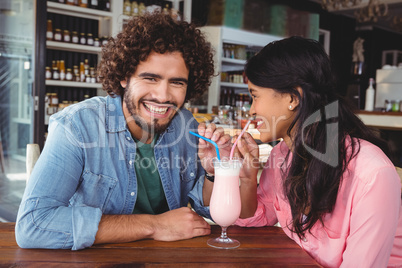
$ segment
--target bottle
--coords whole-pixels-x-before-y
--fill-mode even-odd
[[[124,0],[123,7],[123,14],[127,16],[130,16],[132,11],[131,10],[131,4],[129,0]]]
[[[87,36],[87,44],[91,46],[95,45],[94,44],[94,41],[92,33],[88,33]]]
[[[78,2],[78,6],[86,8],[88,7],[88,0],[79,0]]]
[[[366,91],[365,108],[366,111],[373,111],[374,109],[375,95],[375,91],[373,86],[374,82],[374,80],[375,79],[371,78],[369,80],[369,86]]]
[[[131,15],[134,17],[138,17],[139,15],[139,9],[137,1],[133,1],[131,5]]]
[[[80,36],[80,44],[85,45],[87,44],[87,41],[85,33],[81,33]]]
[[[52,72],[50,67],[46,67],[45,77],[47,81],[48,80],[52,79]]]
[[[80,72],[80,82],[85,82],[86,77],[85,74],[85,69],[84,62],[80,62],[80,70],[79,68]]]
[[[66,79],[66,75],[65,64],[64,60],[60,60],[59,69],[59,76],[60,80],[64,80]]]
[[[68,81],[72,81],[73,79],[73,74],[71,68],[67,68],[66,75],[66,80]]]
[[[79,39],[77,31],[73,31],[72,33],[72,37],[71,40],[72,38],[72,43],[77,44],[79,43]]]
[[[144,3],[142,2],[140,2],[139,7],[139,15],[141,16],[145,14],[146,12],[146,7]]]
[[[90,0],[89,2],[90,8],[94,9],[98,9],[99,8],[98,4],[98,0]]]
[[[70,43],[71,39],[70,37],[70,33],[69,30],[64,30],[63,39],[64,42]]]
[[[46,39],[49,40],[53,40],[53,31],[52,20],[47,20],[47,26]]]
[[[99,38],[95,37],[97,38],[94,38],[94,46],[96,47],[100,47],[100,42]]]
[[[65,2],[69,5],[71,5],[75,6],[76,4],[74,0],[67,0],[67,2]]]
[[[60,78],[59,72],[57,67],[55,67],[53,68],[52,79],[55,80],[59,80]]]
[[[85,75],[89,75],[90,74],[89,72],[90,70],[89,61],[90,60],[86,59],[84,61],[84,71]]]
[[[55,41],[62,41],[62,34],[61,29],[55,29],[54,38]]]
[[[163,9],[163,14],[168,15],[170,14],[169,9],[169,4],[166,4],[164,8]]]

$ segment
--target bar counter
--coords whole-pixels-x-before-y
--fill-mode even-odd
[[[254,267],[262,266],[279,267],[320,267],[311,257],[283,232],[279,227],[245,228],[234,226],[228,227],[228,236],[239,240],[241,244],[239,248],[226,250],[212,248],[207,245],[207,240],[212,237],[217,237],[220,233],[220,227],[215,225],[211,226],[211,235],[173,242],[165,242],[150,240],[143,240],[129,243],[96,245],[79,251],[43,249],[22,249],[16,244],[14,230],[15,223],[0,223],[0,267],[7,267],[117,267],[143,267],[148,266],[181,267]]]

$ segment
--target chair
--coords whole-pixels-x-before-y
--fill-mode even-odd
[[[40,149],[38,144],[27,144],[26,157],[26,165],[27,177],[27,181],[28,181],[35,164],[37,161],[40,155]]]

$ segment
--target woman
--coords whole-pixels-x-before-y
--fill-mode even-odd
[[[318,42],[298,37],[293,37],[268,44],[255,56],[248,61],[245,71],[249,81],[248,85],[253,101],[250,114],[263,122],[259,126],[261,142],[267,142],[282,139],[273,149],[261,175],[257,190],[257,178],[258,166],[254,164],[259,157],[254,140],[247,134],[238,144],[238,149],[245,160],[241,177],[242,213],[236,224],[242,226],[258,226],[273,225],[279,222],[286,234],[308,252],[317,262],[325,267],[382,267],[391,266],[402,267],[402,231],[401,184],[394,166],[381,149],[381,142],[354,114],[336,94],[329,58]]]

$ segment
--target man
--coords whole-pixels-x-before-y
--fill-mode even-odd
[[[195,26],[184,22],[177,22],[167,16],[159,14],[150,14],[132,19],[116,38],[111,38],[104,48],[98,74],[109,96],[93,98],[72,106],[55,115],[51,119],[47,141],[40,158],[36,164],[24,194],[18,214],[16,226],[16,241],[23,248],[63,248],[80,249],[99,243],[125,242],[148,238],[167,241],[185,239],[210,234],[210,227],[199,214],[208,217],[209,213],[208,203],[213,182],[204,179],[205,171],[213,174],[213,168],[208,164],[216,154],[213,147],[201,142],[201,146],[197,156],[198,139],[188,134],[188,130],[196,130],[198,125],[190,113],[182,108],[185,101],[201,95],[208,86],[214,71],[210,47]],[[230,137],[212,124],[207,127],[202,123],[198,128],[200,134],[212,139],[223,147],[224,154],[230,150]],[[186,206],[190,202],[196,213]]]

